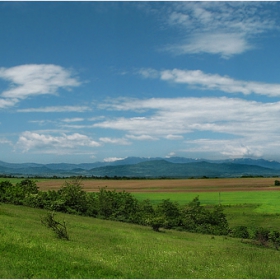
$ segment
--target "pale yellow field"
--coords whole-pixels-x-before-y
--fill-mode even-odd
[[[132,180],[101,180],[89,179],[83,180],[83,189],[88,192],[95,192],[99,191],[99,188],[107,187],[108,190],[125,191],[133,193],[138,192],[200,192],[215,191],[213,192],[222,191],[253,191],[257,190],[261,191],[276,190],[280,190],[279,186],[275,187],[274,182],[276,178],[222,178],[220,179],[176,179]],[[40,190],[56,190],[62,187],[65,180],[57,179],[51,179],[46,181],[36,182]]]

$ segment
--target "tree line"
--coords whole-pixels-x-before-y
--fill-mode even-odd
[[[17,205],[23,205],[31,207],[72,214],[88,216],[98,218],[150,226],[157,232],[159,228],[172,229],[179,229],[188,231],[219,235],[228,233],[228,223],[224,214],[221,206],[216,206],[212,212],[201,205],[198,197],[194,198],[188,205],[181,206],[169,199],[162,200],[159,204],[154,205],[148,200],[141,201],[136,199],[132,194],[125,191],[119,192],[109,190],[100,187],[99,192],[85,192],[82,188],[82,180],[79,178],[72,178],[65,182],[59,190],[39,191],[35,181],[31,179],[24,179],[20,182],[13,185],[10,181],[2,181],[0,184],[0,201]]]
[[[164,199],[155,206],[148,200],[137,200],[132,194],[125,191],[119,192],[109,190],[100,187],[99,192],[84,192],[81,178],[75,177],[65,182],[59,190],[40,191],[34,180],[27,178],[13,185],[9,180],[0,182],[0,201],[4,203],[9,203],[17,205],[22,205],[54,211],[86,216],[97,218],[151,226],[154,231],[158,231],[162,228],[167,229],[183,230],[191,232],[216,235],[228,235],[245,239],[250,238],[247,226],[238,226],[234,228],[230,228],[222,207],[221,205],[214,206],[211,210],[207,207],[200,204],[199,197],[195,197],[192,201],[185,205],[181,205],[168,199]],[[277,249],[280,245],[280,233],[277,231],[272,231],[261,228],[257,228],[252,238],[259,241],[263,245],[271,241]]]

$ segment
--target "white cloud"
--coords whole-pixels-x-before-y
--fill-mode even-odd
[[[236,80],[227,76],[221,76],[217,74],[211,74],[205,73],[200,70],[181,70],[176,68],[172,70],[168,70],[158,71],[158,75],[161,80],[175,83],[184,84],[197,87],[201,89],[208,90],[218,90],[229,93],[241,93],[245,95],[252,94],[266,95],[271,97],[280,96],[280,84],[271,84],[252,81],[248,81]],[[142,74],[142,70],[138,73]],[[154,74],[150,77],[153,78]],[[144,77],[148,77],[147,75]]]
[[[90,111],[91,109],[90,107],[86,106],[49,106],[49,107],[31,108],[24,109],[20,109],[16,110],[19,112],[28,113],[38,112],[42,113],[59,112],[81,112]]]
[[[66,119],[62,119],[62,122],[70,123],[69,122],[71,123],[72,122],[80,122],[84,120],[83,118],[64,118]]]
[[[178,54],[193,53],[204,53],[219,54],[224,58],[228,58],[236,54],[240,54],[248,50],[253,47],[252,39],[269,30],[278,29],[273,10],[271,3],[257,2],[229,2],[214,2],[210,1],[202,2],[184,1],[186,2],[175,2],[168,10],[163,9],[162,16],[167,25],[178,29],[182,35],[179,43],[172,44],[165,47],[165,50]]]
[[[0,99],[0,109],[3,108],[5,108],[10,107],[15,105],[18,101],[18,100],[14,98],[12,99]]]
[[[0,144],[5,144],[12,145],[11,141],[8,140],[4,138],[0,138]]]
[[[55,153],[59,152],[60,154],[64,150],[74,149],[78,147],[99,147],[101,144],[89,138],[88,136],[76,133],[69,135],[64,134],[64,133],[59,136],[55,136],[48,134],[41,134],[36,132],[24,131],[20,136],[18,141],[16,145],[17,147],[25,152],[32,150],[36,150],[41,153]]]
[[[132,144],[128,141],[126,140],[128,139],[120,138],[114,138],[106,137],[102,137],[98,139],[100,140],[98,141],[100,141],[104,143],[114,144],[121,145],[129,145]]]
[[[50,65],[42,64],[28,64],[26,65],[22,65],[9,68],[0,68],[0,78],[5,80],[11,83],[10,88],[1,93],[0,108],[3,108],[13,106],[21,100],[27,98],[31,96],[39,95],[52,94],[57,94],[58,89],[62,88],[67,89],[80,85],[80,83],[77,79],[72,77],[72,72],[60,66],[56,65],[48,64]]]
[[[182,140],[183,138],[184,137],[180,135],[176,135],[168,134],[169,135],[165,136],[166,139],[171,140]]]
[[[219,154],[227,158],[256,157],[261,157],[265,151],[262,147],[261,142],[253,141],[248,140],[250,139],[243,139],[242,141],[239,139],[224,140],[210,139],[198,139],[194,140],[190,140],[185,142],[189,148],[185,152],[196,154],[199,153],[204,153],[208,154],[210,153],[215,154]]]
[[[228,58],[233,55],[242,53],[252,48],[242,35],[240,34],[217,33],[209,34],[200,33],[192,36],[185,42],[179,45],[174,45],[164,48],[170,51],[179,55],[187,53],[191,54],[207,52],[213,54],[221,54],[223,58]]]
[[[107,162],[113,162],[125,159],[126,158],[109,157],[111,158],[104,158],[104,160],[102,161]]]
[[[270,103],[264,103],[223,97],[221,98],[155,98],[143,100],[138,99],[119,102],[114,101],[105,105],[111,109],[127,111],[149,110],[153,110],[151,116],[143,118],[123,118],[110,119],[94,124],[93,127],[107,128],[126,131],[127,134],[141,137],[141,135],[148,135],[152,137],[168,137],[168,135],[181,135],[198,131],[210,131],[215,133],[232,135],[238,137],[258,139],[262,138],[273,141],[273,138],[279,134],[280,126],[279,122],[280,114],[280,102]]]
[[[126,135],[127,138],[134,140],[144,141],[149,140],[159,140],[157,139],[159,138],[148,135]]]

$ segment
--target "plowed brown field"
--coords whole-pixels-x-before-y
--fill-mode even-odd
[[[196,192],[239,191],[259,191],[280,190],[279,186],[274,186],[274,182],[276,178],[223,178],[219,179],[166,179],[156,180],[158,179],[150,180],[101,180],[89,179],[83,180],[83,189],[88,192],[95,192],[99,191],[99,188],[107,187],[108,190],[125,191],[133,193],[140,192]],[[42,181],[37,183],[40,190],[56,190],[62,187],[65,180],[57,179],[49,179],[51,180]]]

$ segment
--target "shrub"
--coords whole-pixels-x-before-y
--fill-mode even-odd
[[[261,227],[260,227],[255,230],[255,232],[254,239],[260,243],[261,245],[266,246],[267,246],[267,242],[269,241],[269,230]]]
[[[145,199],[147,200],[139,201],[137,206],[137,210],[134,214],[134,222],[138,224],[144,225],[148,225],[147,222],[150,219],[155,216],[155,211],[149,199]]]
[[[64,223],[59,222],[54,219],[54,215],[56,215],[52,212],[48,212],[46,216],[41,218],[41,223],[47,227],[52,229],[56,235],[59,239],[64,239],[69,240],[69,238],[66,227],[65,221],[62,222]]]
[[[170,201],[170,199],[164,199],[166,200],[162,200],[162,202],[157,205],[156,210],[156,215],[161,216],[163,217],[165,221],[164,226],[165,228],[169,229],[177,227],[181,224],[181,216],[178,204]]]
[[[230,234],[232,237],[248,239],[250,236],[248,230],[249,229],[245,226],[238,226],[232,229]]]
[[[7,202],[6,193],[7,189],[12,187],[13,186],[10,181],[4,181],[0,182],[0,201],[5,202]]]
[[[166,224],[166,220],[162,217],[157,216],[155,217],[154,217],[147,219],[147,224],[151,226],[154,231],[159,232],[159,228],[164,226]]]
[[[276,250],[278,250],[280,246],[280,232],[278,231],[271,231],[270,233],[269,231],[269,236],[268,236],[270,241],[272,242]]]
[[[201,233],[205,234],[226,235],[228,234],[228,223],[225,215],[221,206],[216,206],[213,212],[211,212],[200,204],[199,198],[195,197],[190,203],[183,208],[181,213],[182,221],[182,227],[188,231]]]
[[[58,190],[59,200],[58,198],[59,202],[58,205],[61,210],[70,213],[82,214],[86,212],[86,192],[82,190],[82,185],[81,178],[77,177],[75,177],[70,180],[65,182],[62,188]]]

